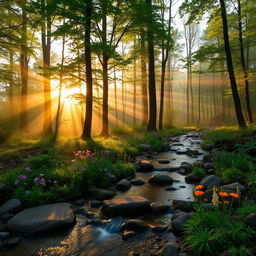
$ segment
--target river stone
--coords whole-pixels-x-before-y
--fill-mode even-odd
[[[169,211],[170,207],[169,205],[163,205],[162,203],[158,202],[154,202],[150,204],[151,209],[153,213],[164,213],[168,211]]]
[[[174,215],[172,217],[172,222],[171,222],[173,229],[174,230],[178,232],[183,232],[186,224],[187,224],[187,221],[192,217],[191,214],[181,211],[177,210],[179,211],[175,211]]]
[[[199,177],[192,174],[190,174],[185,177],[185,182],[189,184],[194,184],[200,181],[200,178]]]
[[[5,241],[5,246],[9,248],[16,246],[21,240],[21,237],[17,236],[18,237],[15,237],[7,239],[6,243]]]
[[[94,200],[93,199],[90,203],[91,208],[99,208],[101,205],[102,204],[101,201]]]
[[[192,170],[193,166],[193,165],[187,162],[182,162],[180,168],[182,168],[186,170],[187,171],[188,171]]]
[[[190,212],[194,211],[194,207],[193,206],[194,202],[193,201],[177,200],[173,200],[172,205],[175,210],[181,210],[181,211],[189,213]]]
[[[140,186],[145,184],[145,181],[144,181],[140,179],[134,178],[136,179],[132,179],[131,182],[131,184],[136,186]]]
[[[249,226],[253,228],[256,228],[256,212],[254,212],[250,214],[245,218],[245,223]]]
[[[3,203],[6,197],[6,185],[2,183],[0,183],[0,203]]]
[[[134,231],[124,231],[122,234],[122,236],[123,240],[127,240],[137,235],[136,234]]]
[[[117,198],[111,200],[107,200],[103,201],[103,203],[102,212],[106,215],[110,217],[119,216],[135,215],[135,216],[148,211],[150,210],[150,205],[149,200],[144,197],[140,196],[133,196],[129,197]]]
[[[10,235],[10,233],[8,232],[0,232],[0,240],[3,240],[9,237]]]
[[[114,191],[106,189],[102,189],[93,187],[91,188],[89,188],[89,190],[90,194],[96,198],[98,200],[103,200],[110,199],[114,197],[116,193]]]
[[[144,231],[148,230],[149,226],[146,223],[139,219],[133,219],[126,221],[122,226],[122,230],[133,231],[141,232]]]
[[[119,181],[116,185],[117,190],[124,191],[129,190],[131,188],[131,184],[127,179],[123,179]]]
[[[6,202],[2,205],[0,207],[0,215],[1,215],[8,212],[9,213],[11,213],[17,211],[21,206],[21,201],[18,199],[15,198],[11,199]]]
[[[165,159],[158,160],[158,163],[161,164],[166,164],[170,163],[170,161],[166,159]]]
[[[215,186],[219,186],[221,182],[221,179],[217,176],[214,175],[210,175],[205,177],[200,181],[200,184],[209,188],[211,188]]]
[[[157,255],[172,256],[177,256],[178,254],[179,247],[178,245],[175,241],[171,241],[164,245],[164,246],[157,254]]]
[[[170,145],[167,141],[166,143],[163,143],[162,146],[162,152],[166,152],[170,151]]]
[[[173,187],[166,187],[165,190],[168,191],[174,191],[178,189],[174,187]]]
[[[166,231],[168,227],[167,225],[160,225],[152,227],[152,231],[157,233],[161,233]]]
[[[49,230],[55,228],[66,226],[74,223],[75,219],[75,216],[71,208],[71,204],[67,203],[58,203],[54,204],[43,205],[31,208],[26,209],[16,215],[10,220],[8,221],[7,226],[11,231],[19,232],[24,233],[36,233],[42,231]]]
[[[154,170],[154,166],[153,165],[150,161],[146,160],[143,160],[135,162],[135,169],[139,172],[150,172]]]
[[[237,191],[237,187],[238,187],[240,191],[244,191],[246,189],[245,186],[244,186],[237,182],[236,182],[222,186],[223,191],[228,192],[235,192]]]
[[[157,174],[152,176],[151,176],[148,182],[153,185],[171,185],[173,184],[173,180],[170,176],[162,174]]]

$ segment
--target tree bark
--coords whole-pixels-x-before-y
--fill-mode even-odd
[[[82,135],[82,139],[91,139],[92,116],[93,108],[93,83],[92,74],[91,53],[91,22],[92,8],[93,8],[92,4],[92,0],[86,0],[86,6],[85,15],[86,19],[85,28],[84,47],[85,51],[85,56],[86,78],[86,107],[85,120]]]
[[[228,69],[232,94],[235,107],[236,116],[239,127],[245,128],[247,126],[246,125],[242,111],[241,104],[238,92],[237,87],[236,81],[234,73],[233,64],[230,46],[229,40],[228,27],[227,19],[226,14],[226,8],[224,0],[220,0],[221,10],[222,20],[223,30],[224,44],[226,56],[227,65]]]

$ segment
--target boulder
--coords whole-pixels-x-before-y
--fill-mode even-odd
[[[164,213],[168,211],[169,211],[170,207],[169,205],[163,205],[162,203],[158,202],[154,202],[150,204],[151,209],[153,213]]]
[[[256,228],[256,212],[254,212],[250,214],[245,218],[245,223],[249,226],[253,228]]]
[[[148,182],[152,185],[171,185],[173,184],[173,180],[170,176],[162,174],[157,174],[152,176],[151,176]]]
[[[145,181],[144,181],[140,179],[134,178],[136,179],[132,179],[131,182],[131,184],[135,186],[140,186],[145,184]]]
[[[156,233],[161,233],[166,231],[168,227],[167,225],[159,225],[152,227],[152,231]]]
[[[244,191],[245,191],[246,188],[244,188],[246,187],[237,182],[235,182],[227,185],[222,186],[223,191],[228,192],[236,192],[237,190],[238,187],[241,192]]]
[[[150,161],[146,160],[142,160],[135,162],[135,169],[139,172],[150,172],[154,171],[154,167],[152,163]]]
[[[181,210],[181,211],[189,213],[190,212],[194,211],[193,204],[194,202],[193,201],[177,200],[173,200],[172,205],[175,211],[176,210]]]
[[[209,188],[211,188],[215,186],[219,186],[221,183],[221,179],[217,176],[214,175],[210,175],[205,177],[200,181],[200,184]]]
[[[130,197],[116,198],[115,199],[103,201],[102,211],[105,215],[110,217],[119,216],[137,216],[142,213],[144,213],[150,210],[150,205],[149,200],[144,197],[140,196],[134,196]]]
[[[136,234],[134,231],[124,231],[122,234],[122,236],[123,240],[127,240],[137,235]]]
[[[89,188],[89,190],[90,194],[96,198],[97,200],[101,200],[101,201],[103,200],[110,199],[114,197],[116,193],[114,191],[106,189],[103,189],[92,187],[93,188]]]
[[[119,181],[116,185],[117,190],[124,191],[129,190],[131,188],[131,184],[127,179],[123,179]]]
[[[158,253],[157,255],[172,256],[177,256],[178,254],[179,248],[178,244],[174,241],[171,241],[164,245],[164,246]]]
[[[172,217],[172,221],[171,223],[174,231],[179,232],[183,232],[186,224],[188,220],[192,217],[191,214],[190,214],[186,212],[181,211],[177,210],[179,211],[175,211],[174,215]]]
[[[90,203],[91,208],[99,208],[101,205],[102,204],[101,201],[94,200],[93,199]]]
[[[149,226],[146,223],[139,219],[131,219],[127,221],[122,225],[122,230],[133,231],[141,232],[144,231],[148,230]]]
[[[71,204],[67,203],[57,203],[53,204],[43,205],[31,208],[26,209],[15,215],[12,219],[8,221],[7,226],[9,230],[22,233],[35,233],[56,228],[63,227],[73,224],[75,220],[75,216],[71,208]]]
[[[16,212],[21,206],[21,201],[18,199],[14,198],[12,199],[11,199],[6,202],[2,205],[0,207],[0,215],[3,215],[5,213],[9,213]]]
[[[185,177],[185,182],[189,184],[194,184],[199,182],[200,180],[200,178],[199,177],[192,174],[190,174]]]
[[[182,168],[186,170],[187,171],[191,171],[193,167],[193,165],[187,162],[182,162],[180,168]]]
[[[158,160],[158,163],[161,164],[166,164],[170,163],[170,160],[165,159],[162,159]]]
[[[166,152],[170,151],[170,146],[169,142],[165,142],[167,143],[163,143],[162,146],[162,152]]]

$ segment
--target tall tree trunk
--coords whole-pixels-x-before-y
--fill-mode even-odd
[[[147,81],[146,62],[146,55],[145,36],[145,32],[142,28],[140,32],[141,42],[141,81],[142,99],[142,105],[143,111],[142,109],[143,114],[142,119],[142,126],[146,126],[148,122],[148,98]]]
[[[157,111],[156,98],[155,77],[154,53],[154,31],[152,25],[153,25],[153,21],[152,14],[153,16],[152,5],[152,0],[146,0],[146,2],[150,11],[148,19],[147,30],[148,53],[149,69],[149,119],[147,129],[147,130],[151,131],[155,131],[156,129],[156,119]]]
[[[226,14],[226,8],[224,0],[220,0],[221,9],[222,21],[223,29],[224,45],[226,54],[226,58],[228,70],[230,81],[231,89],[234,102],[237,121],[239,126],[242,127],[246,127],[246,125],[242,111],[241,104],[238,92],[237,87],[236,81],[234,73],[233,64],[230,46],[229,40],[228,27],[227,19]]]
[[[43,53],[44,83],[44,118],[43,131],[43,135],[46,136],[52,133],[52,119],[51,92],[51,87],[49,71],[47,70],[50,66],[51,41],[51,18],[49,14],[47,14],[45,20],[42,21],[41,32],[42,49]],[[43,6],[47,5],[49,0],[41,0],[41,2]]]
[[[243,37],[242,25],[241,8],[241,2],[242,1],[238,0],[238,9],[237,7],[238,13],[238,18],[239,38],[240,54],[240,58],[243,71],[244,80],[245,86],[245,92],[246,108],[248,116],[248,119],[249,123],[253,123],[253,119],[252,114],[250,99],[249,85],[248,74],[245,58],[244,48]]]
[[[124,69],[122,69],[122,84],[121,82],[122,86],[122,123],[123,127],[125,123],[125,85],[124,78],[125,80],[124,75]]]
[[[28,131],[28,112],[27,114],[28,106],[27,100],[28,98],[27,96],[28,92],[28,55],[27,34],[27,27],[28,21],[26,9],[26,0],[22,1],[22,25],[21,46],[20,66],[21,74],[21,79],[22,83],[21,90],[21,113],[20,120],[21,118],[20,127],[22,131]]]
[[[8,92],[9,111],[9,117],[11,117],[14,111],[14,103],[13,94],[14,80],[13,76],[14,68],[14,59],[13,52],[11,49],[9,52],[10,69],[10,76]]]
[[[83,139],[91,139],[92,116],[93,108],[93,83],[92,74],[91,53],[91,41],[90,43],[91,37],[91,18],[93,5],[92,4],[92,0],[87,0],[86,3],[85,18],[86,16],[85,31],[84,43],[85,55],[86,79],[86,108],[85,119],[82,136]],[[108,127],[107,130],[108,132]]]
[[[136,69],[137,68],[136,65],[136,58],[134,61],[134,65],[133,76],[134,74],[133,83],[133,126],[137,125],[136,124],[136,96],[137,92],[136,90],[137,88],[136,89],[137,84],[136,81],[137,77],[136,79],[137,74]],[[136,37],[135,40],[136,42]]]
[[[193,126],[194,122],[194,100],[193,87],[192,72],[192,62],[191,55],[190,53],[190,57],[189,74],[190,72],[189,79],[190,94],[191,100],[191,123]]]
[[[171,16],[172,0],[170,0],[169,4],[169,8],[168,27],[168,35],[167,39],[166,46],[165,45],[164,39],[163,38],[162,45],[162,61],[161,66],[162,64],[161,71],[161,82],[160,97],[160,101],[159,120],[159,129],[162,129],[163,127],[163,121],[164,105],[164,101],[165,83],[166,65],[167,63],[170,49],[169,48],[170,44],[171,26],[171,21],[172,17]],[[164,3],[162,7],[163,8],[162,15],[162,26],[164,29]]]
[[[213,67],[212,78],[213,82],[212,87],[213,103],[214,115],[215,118],[217,114],[216,100],[216,96],[215,83],[215,66],[213,62]]]
[[[57,136],[58,138],[59,130],[60,119],[61,101],[62,93],[63,75],[63,68],[64,62],[65,44],[65,35],[64,35],[62,40],[62,44],[61,61],[60,71],[59,82],[59,90],[57,108],[56,117],[55,128],[53,136],[53,141],[56,142]],[[63,26],[65,23],[65,19],[63,22]]]
[[[106,49],[103,49],[103,54],[102,58],[103,58],[102,62],[103,74],[103,102],[102,121],[102,130],[101,135],[104,136],[109,136],[109,132],[108,115],[108,58],[109,60],[108,55]],[[104,0],[102,6],[103,11],[102,13],[103,17],[102,22],[102,38],[103,44],[107,45],[107,8],[106,3]]]
[[[118,126],[118,113],[117,98],[117,80],[116,73],[116,69],[114,66],[114,90],[115,106],[115,118],[116,126]]]
[[[200,124],[201,118],[201,61],[199,61],[199,65],[198,80],[198,115],[197,126],[201,125]]]

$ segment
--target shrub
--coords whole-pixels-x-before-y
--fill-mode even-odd
[[[192,174],[200,178],[201,179],[205,176],[205,172],[203,168],[199,167],[197,167],[197,166],[192,169]]]
[[[191,251],[192,255],[198,255],[196,256],[207,255],[215,255],[219,253],[232,247],[246,244],[252,237],[256,233],[250,228],[245,226],[244,222],[236,221],[232,220],[229,213],[220,211],[217,207],[214,211],[206,211],[200,206],[196,206],[196,210],[193,216],[188,222],[186,226],[185,233],[185,246]]]

